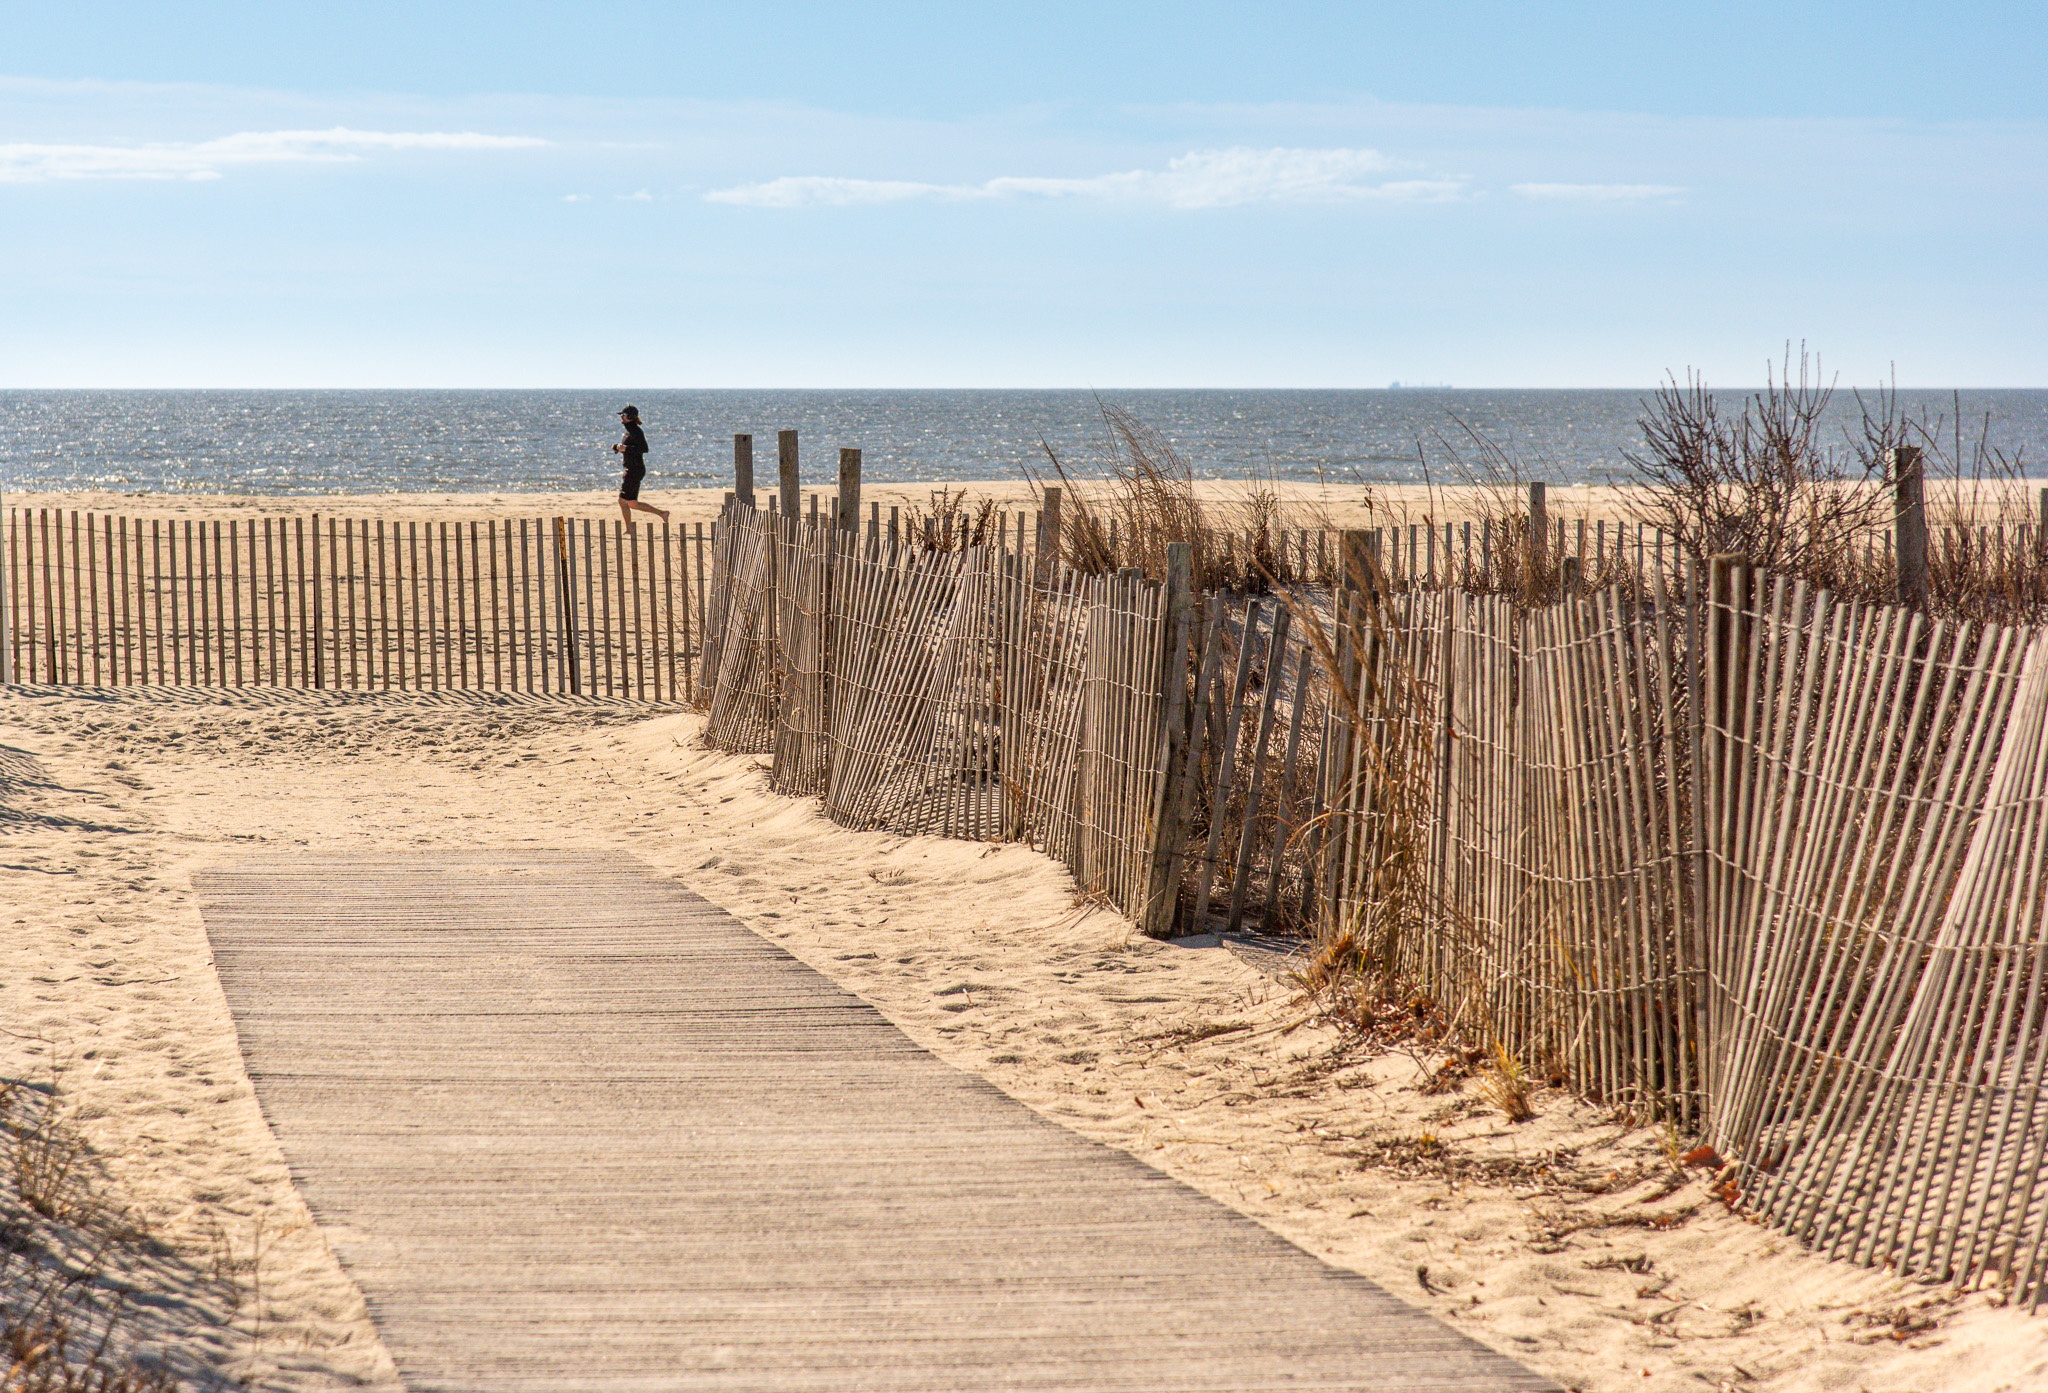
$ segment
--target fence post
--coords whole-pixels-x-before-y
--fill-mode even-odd
[[[1039,524],[1034,582],[1039,585],[1049,584],[1056,577],[1061,547],[1061,489],[1057,486],[1048,486],[1043,489],[1042,507]]]
[[[2048,485],[2039,490],[2039,525],[2037,529],[2037,543],[2044,558],[2048,558]]]
[[[836,526],[839,531],[857,533],[860,525],[860,498],[862,455],[860,448],[844,448],[840,449]]]
[[[1895,552],[1897,567],[1897,600],[1901,605],[1924,606],[1927,591],[1928,539],[1924,497],[1924,471],[1921,451],[1918,447],[1902,446],[1893,450],[1891,459],[1895,502]]]
[[[780,507],[784,527],[790,527],[800,514],[801,500],[799,465],[798,432],[794,430],[778,431],[778,456]]]
[[[575,611],[564,519],[557,516],[554,520],[554,539],[557,564],[557,595],[560,618],[558,636],[561,646],[561,665],[568,675],[570,694],[580,694],[580,677],[576,646]]]
[[[1358,593],[1372,588],[1371,572],[1372,533],[1365,529],[1345,529],[1340,534],[1340,564],[1339,588],[1341,592]]]
[[[1187,683],[1193,620],[1192,545],[1180,541],[1167,546],[1164,603],[1167,648],[1163,668],[1162,717],[1162,754],[1151,822],[1153,841],[1144,913],[1139,924],[1141,931],[1155,938],[1170,933],[1179,897],[1167,873],[1182,838],[1186,800],[1181,791],[1193,772],[1188,766]]]
[[[753,436],[747,433],[736,433],[733,438],[734,444],[734,468],[735,488],[732,497],[741,501],[750,509],[756,506],[753,453]]]
[[[13,659],[13,615],[16,603],[14,583],[13,555],[10,549],[12,525],[4,504],[4,489],[0,489],[0,684],[17,682]]]
[[[311,567],[312,589],[311,611],[312,629],[311,643],[313,688],[318,689],[324,688],[323,612],[320,588],[321,571],[320,558],[319,516],[316,512],[311,518]],[[192,562],[188,538],[188,566]]]

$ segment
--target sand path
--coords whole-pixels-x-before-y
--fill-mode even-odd
[[[705,901],[629,859],[535,850],[340,857],[258,852],[204,873],[195,886],[256,1091],[311,1209],[363,1292],[409,1389],[545,1390],[661,1387],[746,1390],[1248,1389],[1510,1390],[1556,1386],[1117,1150],[1081,1138],[917,1047],[878,1012]]]

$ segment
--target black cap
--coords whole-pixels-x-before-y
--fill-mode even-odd
[[[629,405],[621,407],[617,414],[623,417],[629,417],[634,419],[638,419],[639,414],[636,406]]]

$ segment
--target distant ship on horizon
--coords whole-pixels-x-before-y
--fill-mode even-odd
[[[1405,382],[1396,380],[1389,383],[1389,390],[1413,390],[1420,389],[1439,390],[1450,389],[1452,384],[1446,383],[1414,382]]]

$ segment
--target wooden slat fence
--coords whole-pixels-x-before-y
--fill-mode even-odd
[[[12,680],[66,684],[428,691],[568,692],[647,701],[680,701],[690,696],[703,613],[704,529],[649,525],[628,529],[615,519],[514,518],[422,521],[306,516],[233,519],[141,518],[15,508],[6,517],[7,562],[0,586],[11,638]]]
[[[1739,1167],[1731,1180],[1746,1204],[1821,1251],[1934,1279],[2003,1281],[2038,1304],[2048,1261],[2048,1093],[2048,635],[2003,627],[1931,624],[1908,610],[1863,608],[1737,571],[1712,595],[1707,659],[1705,884],[1710,1134]]]
[[[1431,993],[1456,1027],[1502,1046],[1543,1074],[1565,1074],[1591,1093],[1692,1118],[1699,1108],[1699,952],[1691,908],[1694,871],[1692,663],[1697,648],[1683,595],[1651,605],[1611,590],[1537,609],[1519,608],[1503,596],[1398,592],[1377,603],[1363,596],[1341,636],[1348,712],[1329,725],[1325,797],[1336,809],[1326,862],[1315,871],[1329,882],[1325,926],[1352,934],[1377,965]]]
[[[1345,710],[1328,726],[1330,833],[1317,873],[1329,879],[1323,933],[1353,935],[1367,960],[1435,1000],[1466,1035],[1497,1043],[1536,1072],[1562,1072],[1590,1094],[1697,1128],[1728,1161],[1718,1193],[1827,1253],[1947,1281],[2005,1283],[2036,1304],[2048,1289],[2048,633],[1940,623],[1903,608],[1858,605],[1729,564],[1648,599],[1621,588],[1532,610],[1495,597],[1364,591],[1348,599],[1337,667]]]
[[[829,814],[844,825],[959,838],[1029,841],[1070,864],[1081,887],[1135,915],[1144,911],[1162,780],[1160,719],[1167,619],[1159,586],[1132,574],[1088,578],[1060,567],[1040,582],[1032,557],[987,544],[951,551],[941,535],[930,549],[872,524],[857,533],[735,506],[724,515],[713,546],[716,627],[707,646],[708,739],[719,748],[772,754],[772,779],[783,791],[822,794]]]
[[[1696,1130],[1728,1160],[1721,1195],[1827,1253],[1957,1282],[2003,1282],[2036,1303],[2048,1285],[2048,633],[1933,620],[1913,609],[1863,605],[1719,562],[1706,574],[1647,535],[1591,526],[1587,588],[1539,606],[1501,579],[1516,550],[1479,528],[1477,584],[1462,533],[1294,534],[1261,565],[1267,593],[1199,596],[1181,581],[1069,566],[1018,523],[967,536],[868,518],[858,532],[734,506],[706,533],[561,518],[422,523],[316,517],[191,522],[20,510],[8,515],[4,587],[17,679],[58,683],[571,692],[700,704],[713,745],[767,755],[778,788],[818,796],[842,825],[1037,845],[1073,868],[1078,886],[1156,932],[1307,927],[1438,1007],[1450,1027],[1601,1098]]]

